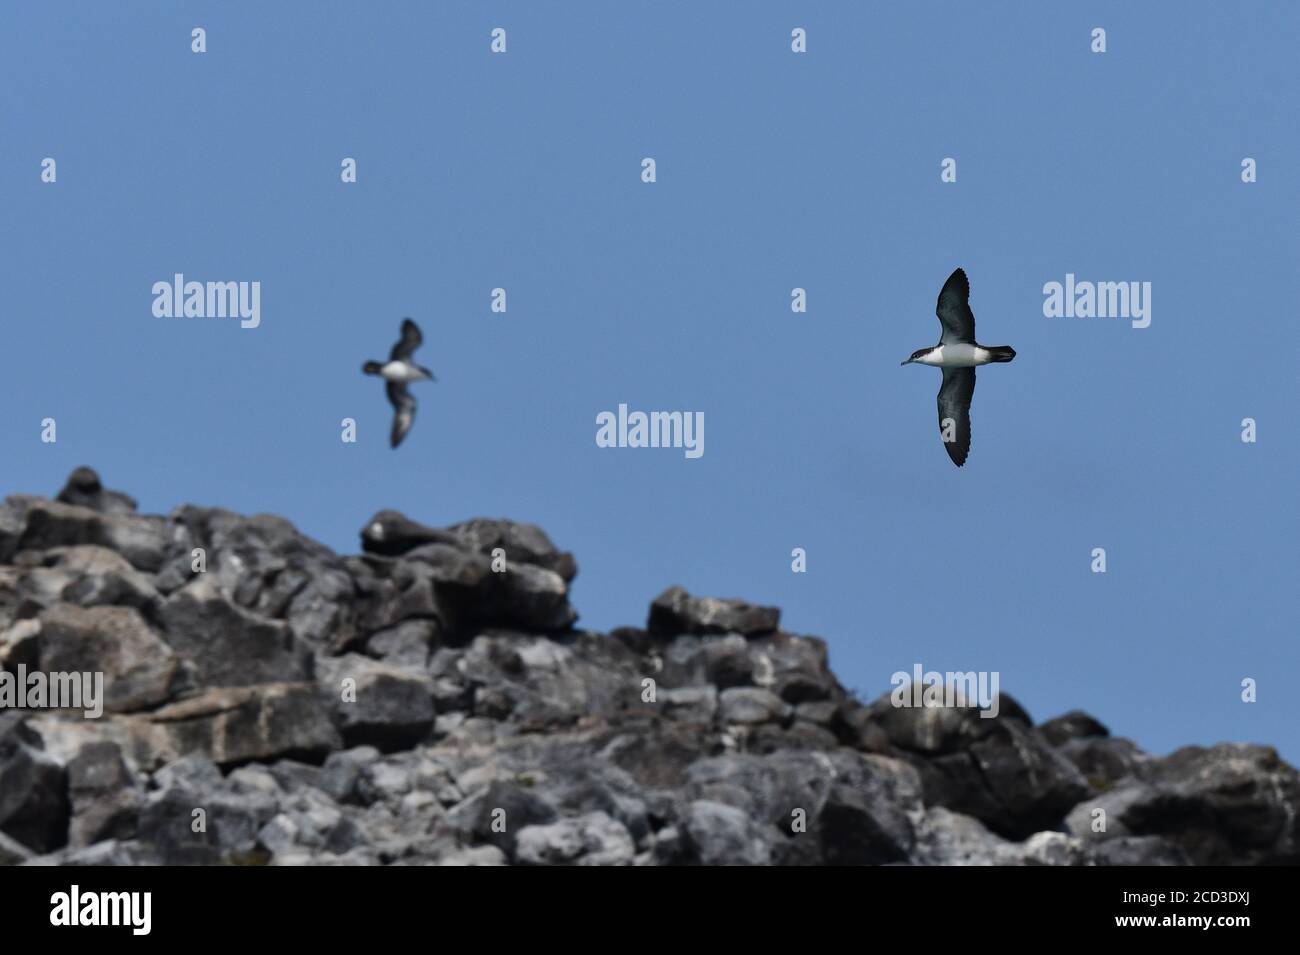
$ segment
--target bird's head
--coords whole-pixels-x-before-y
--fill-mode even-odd
[[[934,349],[928,348],[916,350],[907,360],[899,364],[900,366],[920,361],[918,360]]]

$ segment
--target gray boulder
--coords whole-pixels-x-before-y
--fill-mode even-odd
[[[334,718],[346,746],[372,745],[382,750],[406,749],[428,736],[434,722],[433,681],[424,673],[411,671],[354,654],[322,661],[319,680],[323,693],[334,699]]]
[[[96,471],[88,467],[78,467],[70,475],[63,489],[58,493],[56,500],[63,503],[87,508],[109,514],[130,514],[136,512],[137,502],[133,498],[121,492],[109,490],[104,488]]]
[[[100,545],[118,552],[136,569],[152,572],[160,568],[168,555],[170,538],[166,518],[125,513],[105,513],[86,507],[32,498],[22,514],[23,529],[16,543],[16,550],[43,550],[76,545]]]
[[[622,824],[603,812],[593,812],[582,816],[567,818],[551,824],[526,826],[518,833],[515,850],[516,862],[526,865],[550,865],[578,863],[592,865],[626,865],[631,863],[635,854],[635,845],[631,836]]]
[[[221,593],[215,581],[203,575],[171,594],[161,608],[160,618],[168,645],[194,667],[194,680],[200,685],[214,687],[232,687],[268,683],[300,682],[312,679],[313,667],[311,650],[300,643],[285,623],[264,618],[237,605]]]
[[[329,707],[314,684],[264,684],[255,686],[212,689],[149,714],[149,722],[165,733],[176,753],[202,753],[219,765],[235,765],[253,760],[296,758],[317,761],[342,746],[342,739],[329,717]]]
[[[107,712],[130,712],[157,706],[171,697],[180,679],[180,658],[167,644],[154,633],[137,610],[132,607],[106,606],[82,607],[69,604],[57,604],[44,612],[39,619],[40,628],[37,643],[40,667],[47,672],[103,672],[104,708]]]
[[[155,606],[160,598],[148,575],[134,569],[128,561],[116,552],[97,544],[53,548],[43,553],[41,564],[26,571],[18,584],[30,601],[46,608],[63,600],[82,606],[115,605],[133,607],[147,612]]]
[[[733,687],[722,692],[719,696],[718,718],[721,722],[731,724],[756,724],[768,722],[784,722],[792,716],[792,708],[770,691],[755,687]]]
[[[29,849],[43,854],[66,844],[69,810],[65,768],[44,752],[41,737],[30,728],[22,712],[0,711],[0,831]]]
[[[742,600],[692,596],[679,586],[673,586],[655,599],[651,605],[647,628],[650,632],[671,635],[678,634],[737,633],[747,636],[773,632],[778,628],[780,616],[779,608],[753,606]]]
[[[120,748],[112,742],[101,742],[85,746],[67,765],[68,786],[71,805],[71,816],[68,841],[71,846],[83,847],[109,839],[131,840],[135,837],[143,793],[141,786],[123,759]]]
[[[386,556],[398,556],[423,544],[438,543],[458,546],[460,541],[448,531],[428,527],[411,520],[398,512],[390,510],[384,510],[375,514],[361,530],[362,547],[366,552]]]
[[[1051,745],[1059,747],[1070,741],[1109,737],[1109,730],[1099,721],[1080,710],[1074,710],[1043,723],[1038,729]]]
[[[1136,835],[1161,835],[1185,851],[1196,865],[1242,864],[1300,865],[1300,773],[1280,759],[1273,747],[1224,743],[1211,747],[1185,747],[1157,762],[1151,769],[1152,782],[1122,813],[1122,823]]]
[[[549,824],[557,818],[555,806],[523,785],[501,781],[493,781],[486,788],[463,801],[450,812],[449,820],[466,842],[491,844],[504,852],[507,857],[513,857],[519,833],[532,826]]]
[[[776,834],[772,827],[759,824],[742,810],[726,804],[704,800],[697,800],[689,804],[681,824],[680,859],[669,857],[665,862],[685,861],[703,865],[733,865],[748,866],[769,864],[773,855]]]
[[[503,550],[508,564],[519,563],[534,565],[557,573],[568,584],[576,576],[577,566],[572,554],[558,550],[543,530],[535,525],[504,520],[479,518],[449,527],[449,531],[463,546],[476,553],[489,556],[497,549]]]

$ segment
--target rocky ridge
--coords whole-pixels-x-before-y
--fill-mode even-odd
[[[847,693],[830,671],[824,642],[781,630],[779,610],[668,589],[651,603],[647,624],[600,634],[577,629],[568,591],[578,566],[534,525],[480,519],[436,530],[391,511],[379,512],[361,531],[363,554],[340,557],[279,518],[184,505],[168,516],[138,514],[135,502],[81,467],[54,500],[18,494],[0,504],[0,671],[103,674],[103,714],[0,705],[0,864],[1247,864],[1300,862],[1300,776],[1269,747],[1229,743],[1153,757],[1078,711],[1038,724],[1005,693],[994,720],[958,708],[894,708],[887,696],[866,705]]]

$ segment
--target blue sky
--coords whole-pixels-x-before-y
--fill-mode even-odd
[[[7,4],[0,33],[0,181],[5,307],[0,429],[5,492],[51,493],[83,462],[157,513],[187,501],[287,516],[305,532],[349,553],[366,518],[387,506],[437,526],[483,514],[537,522],[580,561],[573,600],[590,628],[642,622],[649,600],[667,585],[782,606],[786,628],[827,638],[840,680],[874,698],[898,669],[992,670],[1038,720],[1080,706],[1153,752],[1223,740],[1267,742],[1300,761],[1300,644],[1297,640],[1296,346],[1289,344],[1300,300],[1294,3],[1258,3],[1249,15],[1206,3],[1181,4],[1174,19],[1144,5],[751,3],[311,3]],[[939,336],[933,308],[942,280],[959,264],[969,273],[980,340],[1016,347],[1017,360],[979,372],[970,462],[957,471],[939,445],[934,399],[940,372],[898,363]],[[417,386],[419,417],[399,451],[387,448],[390,408],[361,361],[385,357],[406,314],[425,329],[421,359],[441,381]],[[151,285],[178,272],[198,281],[261,281],[261,325],[153,317]],[[596,447],[596,415],[623,402],[634,409],[704,411],[706,453]],[[1152,324],[1043,317],[1043,284],[1070,273],[1082,280],[1152,282]],[[1259,680],[1259,703],[1240,702],[1242,678]],[[808,54],[789,51],[793,27],[808,29]],[[340,183],[342,157],[358,160],[358,183]],[[490,54],[489,32],[507,29],[508,53]],[[341,418],[358,420],[358,443],[340,442]],[[808,289],[808,313],[790,312],[792,288]],[[807,549],[808,573],[791,573],[791,548]],[[1107,574],[1090,572],[1092,548],[1107,548]],[[940,183],[942,158],[958,160],[958,182]],[[57,419],[58,443],[40,442],[42,418]],[[1090,53],[1090,31],[1106,28],[1108,52]],[[494,287],[507,289],[507,314],[488,310]],[[1242,418],[1258,420],[1258,443],[1240,441]],[[1258,183],[1241,183],[1242,158],[1257,159]],[[190,52],[193,27],[206,28],[208,53]],[[58,182],[40,182],[42,158],[57,159]],[[640,182],[642,158],[656,158],[658,182]]]

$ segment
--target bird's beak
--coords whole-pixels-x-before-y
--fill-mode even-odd
[[[904,366],[907,364],[912,363],[914,359],[910,358],[899,364],[901,365],[899,366]]]

